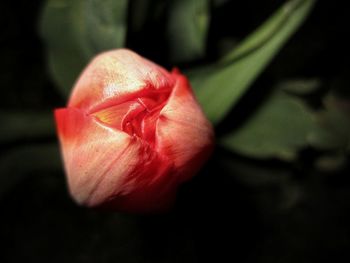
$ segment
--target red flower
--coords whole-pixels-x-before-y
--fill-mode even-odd
[[[123,49],[104,53],[96,57],[81,75],[73,90],[67,108],[54,110],[70,193],[78,203],[93,207],[107,207],[117,210],[136,212],[145,212],[163,210],[173,201],[177,186],[192,177],[207,159],[211,151],[213,142],[213,130],[194,97],[187,79],[176,70],[170,72],[130,51]]]

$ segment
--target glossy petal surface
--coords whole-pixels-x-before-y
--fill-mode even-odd
[[[125,49],[121,49],[116,51],[105,52],[95,58],[82,73],[76,84],[70,99],[68,106],[73,107],[82,108],[88,111],[96,111],[109,105],[118,104],[141,95],[145,92],[163,89],[170,89],[174,82],[171,76],[166,70],[143,58],[135,53]]]

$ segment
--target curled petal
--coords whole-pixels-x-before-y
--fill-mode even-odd
[[[208,157],[212,151],[214,134],[212,126],[203,113],[191,90],[187,79],[176,71],[172,72],[176,78],[176,82],[172,92],[167,103],[162,110],[158,119],[156,132],[157,144],[156,150],[162,154],[173,160],[176,167],[181,173],[181,180],[186,180],[194,174]]]

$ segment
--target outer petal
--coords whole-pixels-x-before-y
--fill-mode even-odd
[[[61,144],[70,193],[77,202],[89,206],[100,206],[113,204],[121,210],[138,211],[158,210],[168,205],[174,197],[174,180],[172,170],[172,164],[167,159],[163,159],[140,140],[125,133],[105,126],[95,118],[84,114],[82,110],[71,108],[55,110],[55,114],[59,137]]]
[[[78,203],[85,203],[92,205],[99,203],[108,196],[118,193],[114,191],[123,192],[129,191],[124,187],[125,176],[131,172],[136,163],[139,148],[139,144],[134,142],[132,138],[124,133],[107,128],[99,123],[93,118],[85,115],[82,111],[76,109],[68,108],[66,109],[60,109],[55,111],[59,136],[61,143],[66,172],[68,176],[68,182],[71,193]],[[130,165],[123,165],[128,162]]]
[[[176,83],[170,96],[168,102],[161,112],[157,124],[156,136],[157,140],[157,151],[173,160],[176,167],[180,174],[180,181],[186,180],[197,172],[197,171],[207,159],[211,152],[214,138],[213,129],[210,123],[206,118],[192,92],[187,78],[175,71],[173,74],[176,78]]]
[[[82,108],[90,112],[98,110],[97,108],[108,106],[108,103],[115,104],[125,101],[149,89],[155,89],[170,88],[174,83],[172,76],[164,69],[148,60],[143,58],[135,53],[126,49],[120,49],[103,53],[95,58],[82,73],[73,90],[68,106],[73,107]]]

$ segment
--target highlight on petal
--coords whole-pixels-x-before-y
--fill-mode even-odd
[[[120,50],[106,52],[99,55],[95,58],[92,61],[82,73],[73,90],[68,106],[80,108],[88,110],[92,110],[101,104],[114,104],[129,100],[137,93],[151,90],[168,89],[173,85],[174,81],[169,73],[164,69],[148,60],[141,57],[135,53],[125,49],[118,49]]]

